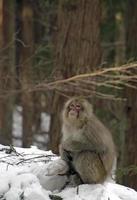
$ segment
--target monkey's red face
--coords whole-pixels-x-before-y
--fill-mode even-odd
[[[92,113],[92,105],[86,101],[86,100],[82,98],[76,97],[77,98],[73,98],[67,101],[64,107],[62,114],[62,118],[65,123],[73,124],[77,126],[78,125],[80,124],[80,126],[83,120],[84,122],[89,118],[91,117]]]
[[[80,114],[83,110],[84,109],[82,105],[80,103],[76,102],[73,102],[69,104],[68,109],[68,116],[74,118],[79,118]]]

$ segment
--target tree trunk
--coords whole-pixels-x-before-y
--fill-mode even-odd
[[[20,52],[19,64],[19,68],[21,87],[23,91],[22,93],[21,100],[23,111],[23,147],[28,147],[32,144],[33,138],[33,114],[34,116],[33,109],[33,94],[29,92],[29,88],[28,88],[32,83],[32,76],[33,56],[32,58],[34,51],[34,39],[33,14],[33,10],[32,1],[28,0],[24,0],[22,1],[21,14],[21,38],[22,44]]]
[[[125,43],[125,28],[124,24],[125,26],[124,22],[125,24],[123,17],[123,15],[119,13],[117,13],[116,16],[117,31],[116,32],[116,46],[115,51],[116,51],[115,55],[116,53],[115,58],[115,64],[116,66],[121,65],[124,63],[125,63],[125,48],[126,50]]]
[[[136,90],[131,88],[127,88],[126,90],[127,104],[126,111],[127,109],[127,123],[128,125],[126,134],[125,147],[126,147],[125,152],[125,166],[129,168],[134,165],[136,168],[137,164],[137,155],[136,157],[137,149],[137,92]],[[137,57],[137,9],[137,1],[133,0],[129,0],[127,6],[127,20],[126,18],[127,25],[126,29],[127,37],[127,56],[128,60],[131,59],[136,59]],[[124,179],[123,183],[127,186],[131,187],[137,190],[137,176],[136,169],[133,173],[133,171],[125,176]],[[135,70],[133,74],[137,74],[137,70]],[[135,86],[137,87],[137,83],[136,85],[134,81]]]
[[[114,64],[115,54],[115,37],[116,29],[115,14],[116,12],[115,3],[110,2],[112,1],[104,0],[106,1],[102,1],[102,32],[101,37],[102,35],[102,41],[103,49],[102,56],[103,62],[107,64],[107,65],[111,65]]]
[[[58,29],[56,44],[56,65],[59,72],[62,78],[67,78],[71,76],[89,71],[93,71],[100,63],[101,58],[100,37],[100,31],[101,11],[100,7],[101,3],[99,0],[78,0],[74,1],[60,0],[59,2],[58,19],[58,24],[57,31]],[[51,119],[50,140],[50,148],[54,151],[52,152],[58,153],[58,149],[61,129],[60,120],[60,114],[64,101],[64,97],[56,93],[55,92],[53,100],[53,106]],[[74,95],[76,94],[74,91]]]
[[[14,86],[14,82],[15,62],[15,51],[14,40],[15,34],[14,19],[15,9],[14,11],[15,6],[15,2],[10,0],[5,1],[1,0],[0,3],[0,58],[1,56],[0,63],[0,92],[1,90],[0,99],[0,142],[3,144],[8,145],[12,143],[12,118],[13,98],[10,94],[11,88],[12,90]],[[8,90],[8,96],[3,96],[3,92],[5,91]]]

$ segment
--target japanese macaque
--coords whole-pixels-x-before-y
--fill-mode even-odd
[[[62,115],[62,138],[60,146],[60,152],[61,158],[67,162],[70,167],[79,177],[82,183],[90,184],[93,183],[103,183],[110,174],[112,169],[113,163],[116,157],[115,148],[112,137],[109,131],[95,115],[93,112],[92,105],[86,100],[82,98],[76,97],[67,101],[64,107]]]

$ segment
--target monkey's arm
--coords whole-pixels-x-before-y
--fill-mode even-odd
[[[66,140],[63,142],[62,147],[64,150],[68,151],[72,152],[71,151],[76,153],[79,152],[85,151],[89,151],[97,153],[104,153],[106,151],[106,147],[104,146],[98,146],[97,144],[90,142],[92,141],[87,141],[86,138],[84,142],[84,139],[80,141],[73,140],[69,141],[71,140]]]
[[[73,174],[76,174],[76,171],[74,170],[73,161],[74,154],[72,152],[68,151],[67,152],[64,148],[63,150],[62,144],[60,144],[59,149],[60,155],[63,160],[67,163],[69,168],[68,172],[69,176],[71,174],[75,175]]]
[[[96,150],[99,153],[105,153],[109,151],[109,146],[113,146],[113,143],[111,135],[109,131],[95,115],[93,115],[93,119],[92,117],[88,122],[87,126],[86,127],[85,136],[87,140],[91,145],[92,143],[92,148]]]

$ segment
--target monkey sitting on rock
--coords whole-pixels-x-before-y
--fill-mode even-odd
[[[62,114],[62,138],[60,146],[60,152],[61,158],[67,162],[70,167],[77,175],[81,179],[81,183],[90,184],[100,183],[104,182],[111,172],[114,161],[116,157],[115,148],[112,137],[109,131],[95,115],[92,109],[92,105],[86,100],[82,98],[78,97],[74,97],[67,101],[64,107]]]

